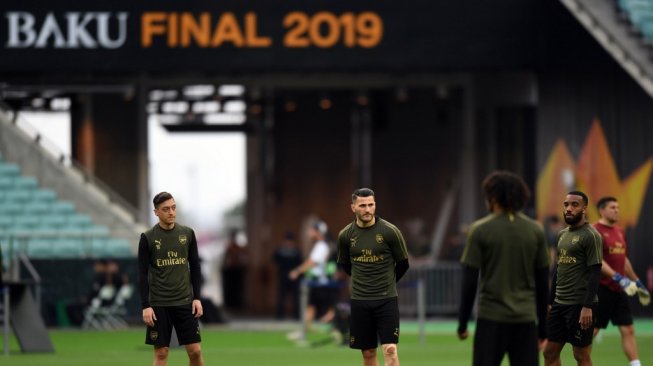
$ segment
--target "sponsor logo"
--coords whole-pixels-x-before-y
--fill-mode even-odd
[[[351,237],[350,240],[351,246],[352,248],[355,247],[355,246],[357,242],[357,236],[353,236],[355,237]]]
[[[161,239],[156,239],[154,242],[155,245],[157,250],[160,250],[161,248]]]

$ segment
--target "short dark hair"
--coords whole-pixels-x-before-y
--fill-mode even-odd
[[[580,191],[576,190],[566,193],[568,194],[566,195],[576,195],[582,197],[582,199],[584,203],[586,206],[589,205],[589,200],[588,196],[584,193]]]
[[[502,209],[514,212],[522,210],[530,198],[531,194],[530,190],[522,178],[514,173],[507,171],[495,171],[486,177],[482,184],[483,191],[488,201],[493,202],[500,206]]]
[[[156,210],[161,203],[173,198],[173,196],[169,193],[164,191],[159,193],[154,196],[153,201],[154,207]]]
[[[375,195],[374,191],[368,188],[360,188],[355,190],[352,194],[352,202],[355,202],[358,197],[366,197],[375,196]]]
[[[606,196],[599,199],[596,206],[598,210],[604,209],[606,205],[611,202],[617,202],[617,199],[614,197],[610,196]]]

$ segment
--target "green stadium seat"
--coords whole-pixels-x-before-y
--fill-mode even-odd
[[[24,212],[24,207],[22,204],[15,202],[7,202],[3,204],[2,209],[3,213],[6,215],[14,216],[20,214]]]
[[[14,185],[14,179],[13,177],[5,176],[0,176],[0,189],[3,190],[13,189]]]
[[[57,198],[56,192],[52,190],[48,189],[39,189],[35,191],[34,191],[32,195],[32,200],[36,202],[40,202],[49,203],[55,202]]]
[[[34,202],[29,202],[25,203],[24,208],[24,212],[29,215],[45,215],[50,211],[51,205],[52,204],[44,202],[38,201]]]
[[[28,239],[26,250],[26,254],[31,258],[52,258],[54,255],[54,246],[53,239],[36,238]]]
[[[100,236],[108,236],[110,232],[110,231],[106,226],[100,225],[91,225],[89,226],[84,228],[83,231],[86,234],[93,237]]]
[[[91,226],[92,222],[91,218],[87,215],[81,214],[75,214],[67,217],[67,219],[66,223],[68,228],[86,228]]]
[[[40,217],[32,215],[22,215],[20,216],[16,216],[14,223],[14,228],[20,230],[30,231],[40,226]]]
[[[6,190],[5,195],[5,202],[15,202],[23,204],[26,202],[31,201],[32,197],[32,190],[26,190],[13,188],[15,189]]]
[[[41,218],[41,226],[52,230],[57,230],[62,228],[66,223],[67,219],[65,215],[46,215]]]
[[[82,240],[69,238],[57,238],[54,243],[54,256],[58,258],[79,258],[85,256],[85,252],[83,242]]]
[[[4,163],[0,163],[0,176],[12,177],[19,176],[20,174],[20,169],[16,164],[3,162]]]
[[[131,245],[129,241],[125,239],[116,238],[112,238],[108,240],[107,245],[110,250],[111,256],[115,258],[125,258],[132,257],[135,255],[132,251]]]
[[[57,201],[52,204],[51,211],[52,214],[71,214],[75,213],[75,206],[73,202],[67,201]]]
[[[0,218],[0,229],[2,230],[6,230],[12,227],[14,223],[14,216],[5,215],[1,215]]]
[[[15,189],[29,190],[33,190],[38,188],[39,187],[37,178],[32,177],[20,176],[15,178],[14,185]]]
[[[127,240],[119,238],[97,238],[92,241],[92,256],[96,258],[127,258],[134,257],[130,244]]]

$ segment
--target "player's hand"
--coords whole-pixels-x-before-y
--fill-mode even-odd
[[[548,339],[546,338],[538,338],[538,351],[542,352],[546,346],[548,341]]]
[[[465,328],[459,327],[457,331],[458,338],[461,340],[464,340],[468,338],[469,334],[468,330]]]
[[[293,281],[297,280],[300,274],[299,271],[295,270],[293,270],[289,272],[289,279],[293,280]]]
[[[612,277],[612,279],[620,285],[625,293],[629,296],[633,296],[638,292],[637,285],[632,281],[629,278],[625,277],[618,273],[615,273]]]
[[[153,327],[155,322],[157,319],[155,315],[154,311],[152,307],[148,307],[148,308],[143,309],[142,314],[143,312],[143,320],[146,325],[150,327]]]
[[[584,330],[589,328],[593,326],[593,324],[592,309],[588,307],[583,306],[580,313],[579,323],[582,329]]]
[[[638,279],[636,282],[637,290],[637,294],[639,298],[640,303],[644,306],[648,306],[650,304],[651,298],[649,291],[647,289],[642,282]]]
[[[193,312],[195,318],[198,318],[202,316],[203,314],[203,308],[200,300],[199,299],[195,299],[192,303],[192,314]]]

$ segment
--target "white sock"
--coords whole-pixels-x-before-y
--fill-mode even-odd
[[[641,364],[640,360],[632,360],[634,361],[630,361],[629,365],[632,366],[641,366]]]

